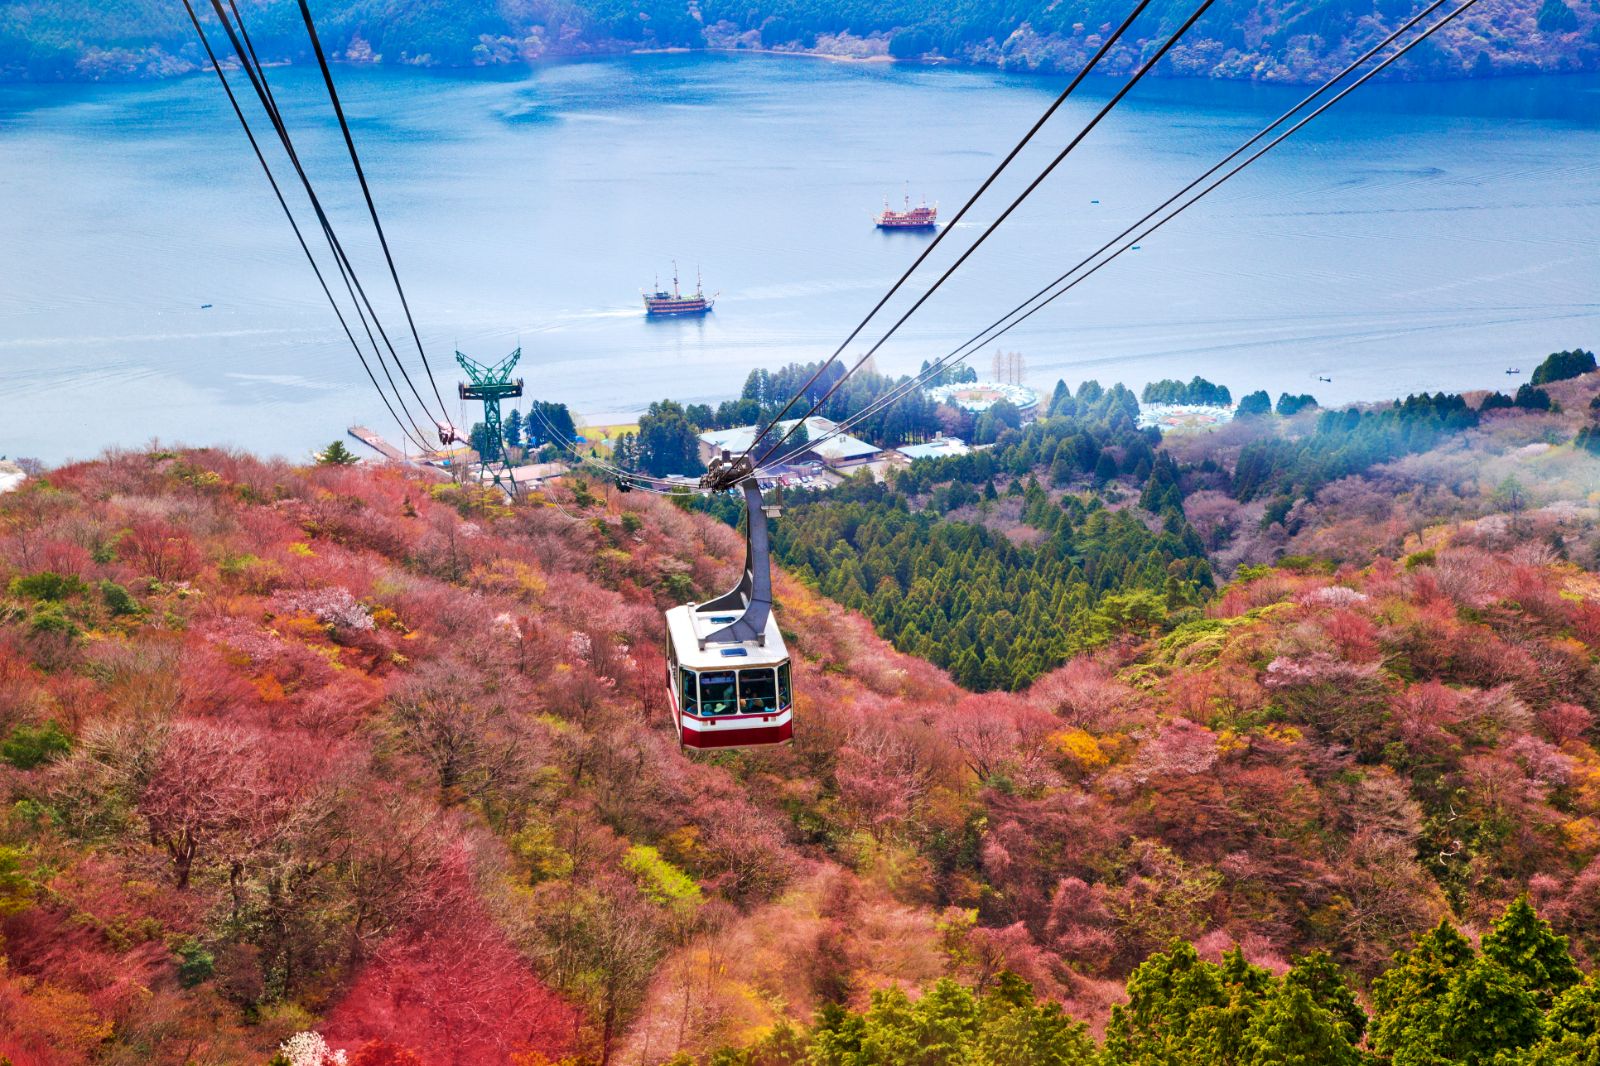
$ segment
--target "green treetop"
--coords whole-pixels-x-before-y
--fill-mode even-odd
[[[1001,973],[997,988],[984,997],[980,1007],[980,1027],[973,1055],[967,1061],[973,1066],[1087,1066],[1095,1061],[1095,1047],[1084,1026],[1065,1014],[1058,1003],[1038,1003],[1031,987],[1015,974]]]
[[[1241,1062],[1253,1066],[1359,1066],[1363,1059],[1346,1037],[1347,1025],[1342,1018],[1317,1003],[1304,985],[1285,983],[1257,1010],[1246,1034]]]
[[[1296,960],[1284,978],[1285,985],[1305,989],[1313,1002],[1330,1011],[1340,1020],[1346,1040],[1353,1045],[1359,1042],[1367,1027],[1368,1018],[1337,964],[1327,952],[1317,951]]]
[[[1600,979],[1591,974],[1587,979],[1562,993],[1546,1016],[1543,1038],[1518,1060],[1517,1066],[1600,1066]]]
[[[1238,405],[1235,416],[1240,418],[1257,417],[1268,415],[1272,413],[1272,402],[1266,390],[1257,390],[1241,398]]]
[[[1373,982],[1372,993],[1376,1016],[1372,1031],[1372,1047],[1378,1054],[1402,1064],[1402,1054],[1421,1046],[1422,1038],[1438,1031],[1440,1007],[1458,973],[1472,961],[1474,954],[1471,944],[1446,920],[1442,920],[1435,928],[1422,936],[1411,951],[1397,954],[1392,967]],[[1404,1061],[1413,1063],[1429,1060],[1410,1058]]]
[[[1591,974],[1588,978],[1564,992],[1555,1002],[1547,1017],[1548,1028],[1551,1033],[1569,1034],[1593,1040],[1600,1037],[1600,974]]]
[[[314,457],[319,465],[347,466],[359,463],[359,458],[349,450],[342,440],[336,439]]]
[[[1440,1008],[1438,1029],[1432,1033],[1413,1030],[1394,1058],[1395,1066],[1443,1061],[1468,1066],[1491,1066],[1502,1053],[1531,1046],[1540,1034],[1541,1017],[1536,1000],[1520,978],[1491,958],[1482,957],[1458,975]]]
[[[1129,1002],[1114,1007],[1105,1040],[1103,1060],[1109,1066],[1201,1066],[1210,1061],[1204,1014],[1228,1007],[1230,998],[1216,967],[1201,960],[1190,943],[1176,943],[1165,953],[1151,956],[1132,973],[1127,984]]]
[[[1554,933],[1549,923],[1539,918],[1525,893],[1512,902],[1482,941],[1482,953],[1522,980],[1542,1009],[1548,1009],[1559,994],[1578,983],[1582,977],[1568,950],[1568,938]]]
[[[1595,370],[1597,365],[1594,353],[1580,349],[1553,353],[1540,363],[1531,376],[1530,383],[1534,386],[1570,379]]]

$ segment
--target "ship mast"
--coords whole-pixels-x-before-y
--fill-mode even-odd
[[[673,261],[674,267],[673,282],[674,280],[674,288],[673,292],[674,298],[680,298],[678,268],[675,258]]]

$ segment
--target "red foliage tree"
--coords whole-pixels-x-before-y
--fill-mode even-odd
[[[369,1040],[348,1056],[348,1066],[424,1066],[424,1060],[409,1048],[383,1040]]]
[[[258,733],[237,727],[187,719],[173,724],[162,746],[153,771],[137,803],[147,825],[151,841],[168,852],[177,888],[187,889],[196,861],[211,856],[230,863],[236,880],[253,853],[271,840],[288,818],[298,796],[319,776],[320,750],[278,736],[269,742]]]
[[[119,545],[120,556],[142,574],[164,582],[192,579],[204,560],[201,551],[187,532],[156,520],[135,521]]]
[[[577,1019],[574,1009],[535,976],[524,959],[511,947],[473,891],[465,848],[458,848],[435,873],[429,898],[408,928],[380,947],[329,1016],[324,1032],[331,1043],[347,1047],[375,1039],[406,1047],[423,1060],[438,1066],[500,1066],[518,1052],[530,1050],[558,1059],[570,1049]]]

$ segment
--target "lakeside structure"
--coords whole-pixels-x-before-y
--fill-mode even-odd
[[[928,397],[938,403],[947,403],[972,413],[982,413],[1002,400],[1010,403],[1020,411],[1024,420],[1031,420],[1037,417],[1039,401],[1038,393],[1029,387],[1018,384],[992,381],[980,381],[939,386],[928,390]]]
[[[470,449],[463,446],[435,449],[413,454],[395,446],[373,429],[360,425],[352,425],[346,430],[351,437],[375,451],[388,462],[430,466],[449,467],[454,460],[476,455]]]
[[[1235,408],[1213,405],[1141,403],[1137,425],[1141,428],[1156,428],[1164,430],[1176,430],[1206,428],[1229,423],[1233,418]]]
[[[903,446],[895,450],[895,455],[908,462],[913,462],[919,459],[936,459],[953,457],[969,454],[973,449],[959,438],[942,434],[925,443]]]
[[[880,457],[881,451],[878,447],[846,433],[830,436],[837,428],[837,423],[822,416],[812,416],[804,421],[809,441],[829,437],[815,448],[810,448],[796,456],[794,462],[816,461],[834,470],[852,469],[869,464]],[[708,464],[725,450],[737,456],[750,448],[760,430],[756,425],[706,431],[698,435],[701,459]],[[793,427],[797,420],[779,422],[772,439],[779,439]],[[792,446],[786,445],[783,451],[793,451]]]
[[[378,453],[384,462],[448,471],[464,466],[469,474],[482,480],[487,469],[476,451],[464,445],[434,450],[414,456],[405,453],[369,427],[357,425],[348,428],[349,435]],[[510,467],[510,479],[519,488],[539,489],[550,481],[565,475],[570,469],[566,463],[524,463]]]
[[[511,467],[511,478],[518,487],[536,489],[541,488],[548,482],[565,475],[569,469],[565,463],[554,462],[550,463],[531,463]]]

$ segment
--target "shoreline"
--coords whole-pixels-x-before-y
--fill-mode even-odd
[[[1022,62],[982,62],[930,53],[914,57],[896,57],[885,52],[866,55],[798,48],[749,47],[706,44],[702,46],[633,47],[623,41],[598,42],[588,48],[470,64],[399,61],[385,62],[381,55],[354,57],[342,52],[329,55],[333,67],[393,67],[442,73],[485,73],[535,67],[542,64],[656,55],[756,55],[801,58],[849,64],[886,65],[1056,78],[1073,75],[1079,67]],[[70,75],[44,78],[27,76],[15,68],[0,67],[0,88],[146,83],[210,72],[209,64],[166,51],[156,43],[135,69],[88,72],[75,69]],[[1455,73],[1420,75],[1400,64],[1374,79],[1383,84],[1446,86],[1473,83],[1600,75],[1600,63],[1590,68],[1516,69],[1478,73],[1467,68]],[[1296,76],[1259,76],[1166,68],[1151,72],[1153,82],[1202,81],[1252,87],[1300,87],[1320,83],[1323,74],[1314,72]],[[301,65],[294,58],[277,57],[262,60],[265,67],[278,68]],[[888,43],[892,31],[872,31],[879,36],[851,37],[854,41]],[[223,59],[224,70],[238,70],[236,61]],[[81,64],[88,55],[76,57]]]
[[[1415,390],[1409,393],[1369,397],[1327,404],[1318,402],[1317,410],[1343,410],[1353,408],[1369,408],[1403,402],[1410,395],[1430,394],[1441,392],[1466,398],[1479,398],[1499,392],[1508,395],[1514,394],[1517,389],[1491,385],[1466,388],[1441,388],[1429,390]],[[634,412],[618,411],[595,413],[572,411],[572,416],[580,431],[585,428],[604,429],[636,427],[639,419],[647,412],[642,408]],[[1140,402],[1141,410],[1184,409],[1181,413],[1214,409],[1209,405],[1177,405]],[[1031,386],[1026,386],[1038,393],[1042,405],[1055,383],[1051,382],[1048,387],[1041,389]],[[1213,410],[1229,412],[1230,417],[1237,407],[1236,403],[1227,407],[1217,407]],[[1527,382],[1527,374],[1513,378],[1519,385]],[[1077,382],[1078,387],[1091,378],[1085,377]],[[687,402],[668,397],[674,401],[687,406]],[[1316,398],[1314,389],[1308,389],[1309,394]],[[1115,382],[1131,389],[1127,382]],[[1228,382],[1217,382],[1232,389]],[[1039,419],[1048,417],[1041,413]],[[1208,426],[1196,428],[1215,428]]]

